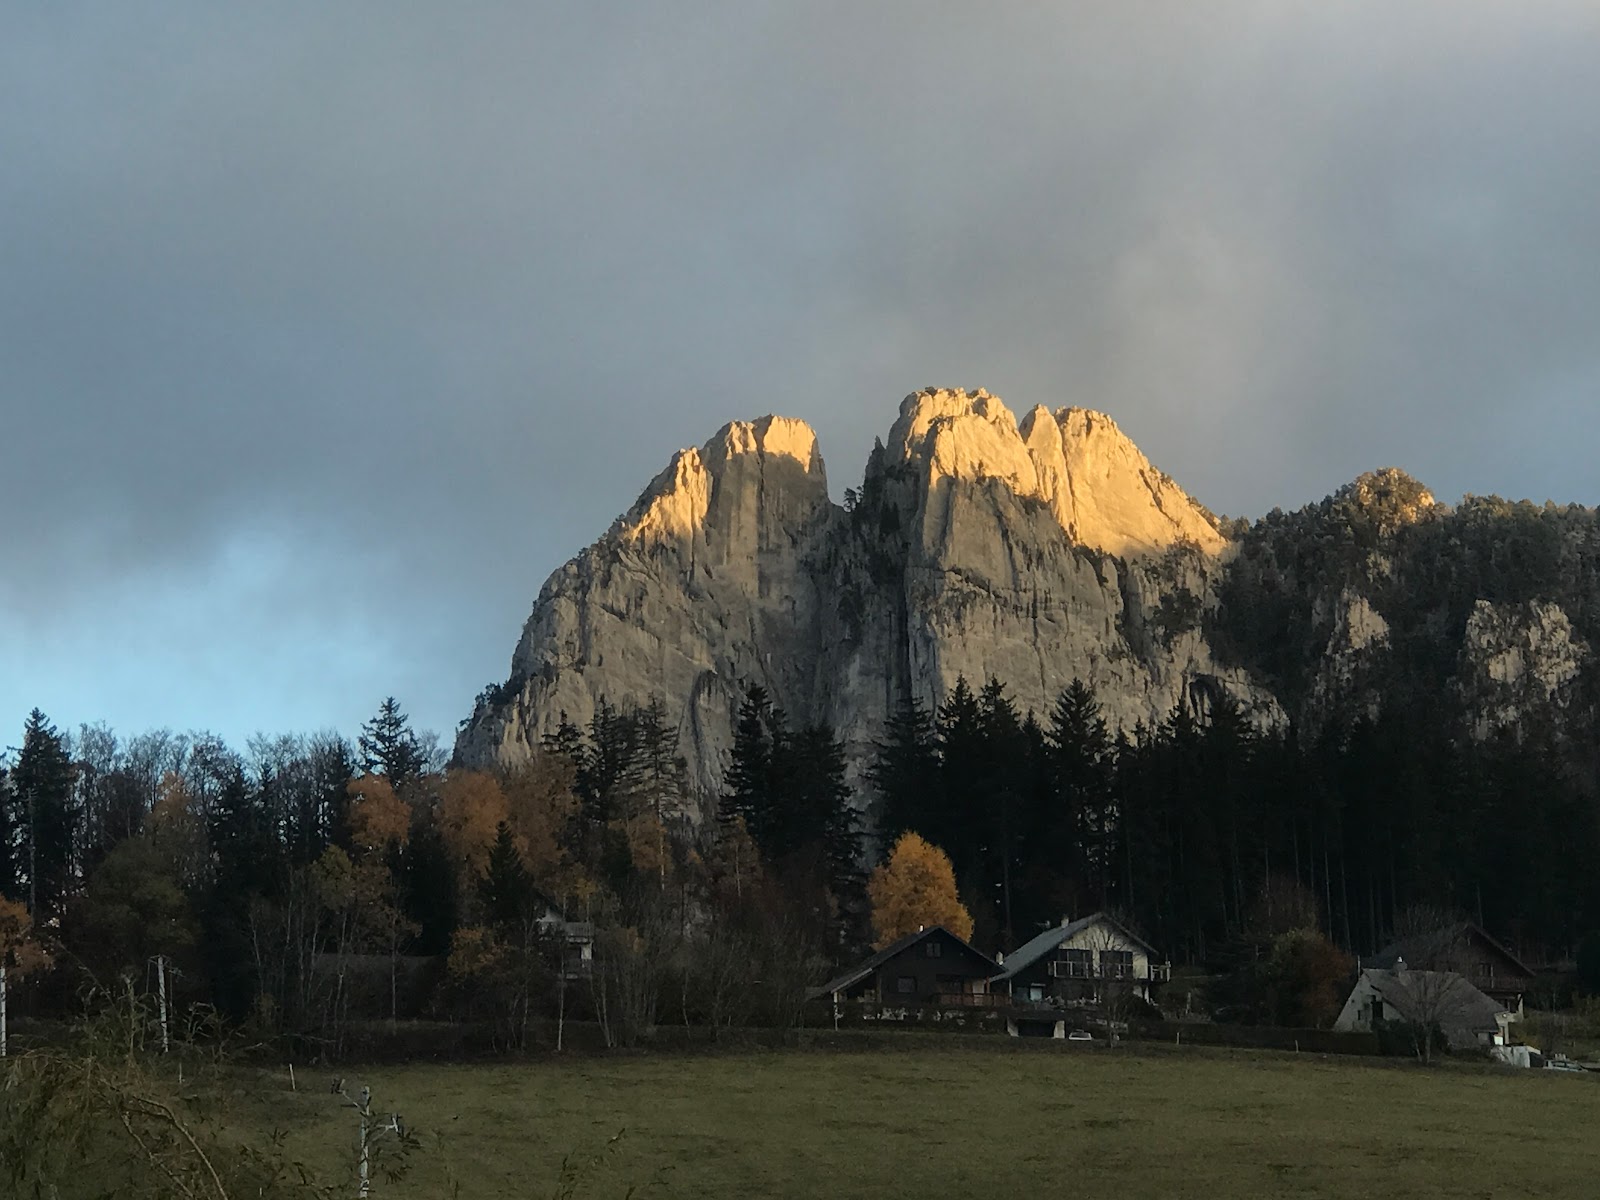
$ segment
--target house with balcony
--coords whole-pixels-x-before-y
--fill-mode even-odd
[[[837,1011],[847,1002],[856,1002],[872,1016],[924,1008],[982,1008],[992,1006],[988,980],[1000,969],[998,964],[943,927],[935,924],[898,939],[852,969],[808,992],[807,999],[829,998]]]
[[[1474,922],[1462,921],[1405,937],[1385,947],[1376,954],[1361,961],[1361,967],[1390,971],[1402,960],[1414,969],[1458,974],[1479,991],[1513,1011],[1521,1011],[1523,994],[1532,986],[1535,971]]]
[[[1103,1002],[1112,991],[1153,1002],[1152,988],[1170,978],[1171,967],[1154,948],[1109,915],[1097,913],[1050,928],[1002,958],[1001,969],[990,981],[991,990],[1004,993],[1015,1007],[1086,1007]]]

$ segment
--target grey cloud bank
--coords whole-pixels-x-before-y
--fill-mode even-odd
[[[1013,406],[1077,404],[1108,410],[1154,461],[1215,510],[1251,515],[1316,499],[1363,469],[1394,462],[1436,489],[1598,502],[1600,223],[1600,10],[1587,3],[1470,3],[556,6],[163,6],[159,21],[123,6],[43,6],[11,15],[0,48],[0,536],[0,722],[40,705],[59,721],[211,727],[238,741],[251,730],[354,726],[393,691],[423,724],[448,733],[482,683],[501,676],[533,594],[549,571],[605,527],[679,446],[699,443],[726,420],[777,410],[815,425],[837,490],[852,483],[903,393],[930,383],[987,386]]]

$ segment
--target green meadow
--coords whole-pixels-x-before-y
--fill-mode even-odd
[[[647,1055],[488,1065],[382,1067],[347,1073],[352,1085],[370,1084],[378,1107],[401,1111],[423,1146],[403,1180],[375,1182],[375,1197],[538,1197],[559,1194],[565,1161],[567,1193],[582,1196],[870,1197],[1117,1193],[1149,1197],[1362,1196],[1487,1197],[1600,1195],[1600,1077],[1495,1070],[1454,1064],[1428,1069],[1394,1061],[1219,1050],[1029,1044],[949,1045],[908,1035],[901,1044],[854,1050],[810,1049],[715,1055]],[[230,1087],[229,1119],[280,1130],[294,1154],[328,1167],[347,1159],[355,1124],[304,1069],[295,1093],[282,1073],[252,1073]]]

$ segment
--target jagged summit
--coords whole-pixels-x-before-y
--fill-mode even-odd
[[[769,414],[754,421],[730,421],[700,448],[681,449],[643,492],[632,508],[615,522],[611,536],[644,542],[691,539],[704,532],[719,494],[719,483],[730,476],[750,472],[760,481],[771,471],[792,483],[798,481],[813,502],[827,499],[827,480],[815,433],[805,421]]]
[[[1034,408],[1019,422],[1001,400],[981,388],[970,390],[927,388],[904,398],[887,447],[894,460],[918,464],[932,492],[943,479],[970,481],[999,479],[1020,497],[1045,503],[1074,542],[1119,556],[1155,553],[1184,542],[1214,554],[1227,544],[1213,517],[1152,464],[1108,415],[1080,408]]]
[[[701,447],[679,451],[606,535],[549,577],[524,628],[507,682],[492,689],[461,733],[457,753],[469,763],[524,760],[562,717],[587,722],[603,696],[615,703],[660,698],[674,718],[697,792],[707,798],[719,789],[737,706],[747,686],[758,683],[798,722],[825,722],[844,733],[854,769],[862,769],[886,720],[905,696],[939,705],[959,678],[1007,680],[1021,708],[1043,712],[1075,677],[1102,688],[1108,718],[1122,728],[1160,720],[1201,677],[1234,691],[1251,710],[1274,702],[1214,664],[1194,617],[1225,542],[1209,515],[1149,463],[1108,417],[1080,409],[1034,409],[1021,421],[997,398],[979,390],[927,389],[906,398],[886,442],[871,454],[865,483],[848,510],[832,503],[815,432],[802,421],[776,416],[729,423]],[[1173,589],[1188,605],[1162,605]]]
[[[840,733],[858,790],[890,718],[907,699],[937,709],[959,681],[1002,680],[1019,711],[1045,714],[1074,679],[1093,686],[1108,724],[1126,731],[1158,725],[1180,707],[1199,714],[1226,697],[1257,723],[1318,722],[1343,712],[1375,713],[1403,646],[1406,670],[1434,669],[1433,694],[1454,698],[1475,732],[1557,725],[1600,687],[1594,671],[1597,521],[1590,511],[1523,511],[1501,523],[1487,501],[1458,521],[1418,481],[1394,469],[1366,474],[1321,503],[1244,528],[1235,554],[1212,516],[1149,462],[1108,416],[1081,408],[1032,408],[1021,419],[987,391],[928,388],[906,397],[887,439],[871,451],[862,487],[833,505],[815,433],[804,422],[776,416],[728,424],[701,447],[678,452],[610,531],[550,576],[529,615],[505,682],[486,689],[456,744],[462,763],[512,765],[528,759],[563,718],[586,724],[599,705],[662,702],[701,804],[721,793],[737,709],[749,686],[761,685],[797,726],[825,723]]]

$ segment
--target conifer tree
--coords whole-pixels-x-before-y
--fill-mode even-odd
[[[638,786],[643,807],[663,824],[682,807],[687,795],[684,762],[678,751],[678,732],[667,721],[664,707],[657,696],[635,713],[638,766]]]
[[[739,710],[725,791],[719,804],[718,819],[726,825],[739,816],[751,837],[765,853],[771,834],[770,791],[773,783],[774,741],[772,728],[773,706],[767,692],[758,685],[751,685]]]
[[[421,746],[397,700],[391,695],[383,700],[376,715],[363,725],[358,741],[363,769],[367,772],[386,776],[398,791],[420,776],[426,764]]]
[[[936,791],[940,785],[937,733],[931,713],[914,698],[908,695],[887,722],[883,740],[877,744],[868,776],[879,801],[879,835],[890,845],[905,830],[923,823],[937,806]]]
[[[7,897],[16,898],[20,895],[19,876],[15,856],[15,837],[14,826],[15,802],[10,783],[9,774],[4,767],[0,767],[0,898]]]
[[[1113,889],[1115,808],[1111,793],[1111,739],[1092,688],[1076,678],[1058,698],[1051,711],[1047,737],[1053,790],[1051,811],[1044,813],[1034,832],[1064,871],[1076,873],[1087,894],[1086,908],[1104,908]]]
[[[602,696],[597,702],[595,712],[590,722],[585,771],[583,778],[587,816],[592,823],[600,825],[634,816],[640,790],[641,762],[638,739],[638,725],[632,713],[620,710]]]
[[[15,831],[18,873],[25,882],[29,911],[37,925],[59,916],[70,883],[74,826],[72,765],[61,737],[42,712],[35,707],[25,723],[23,742],[11,774],[12,824]]]
[[[532,880],[515,845],[515,840],[508,824],[502,820],[497,827],[495,840],[490,849],[480,885],[480,892],[489,924],[498,928],[521,928],[526,921],[535,896]]]
[[[938,711],[937,744],[941,765],[942,785],[931,798],[936,801],[924,815],[920,828],[935,844],[960,848],[975,848],[981,843],[981,835],[974,827],[973,818],[982,807],[981,797],[987,789],[986,738],[981,709],[977,699],[964,677],[958,677],[950,695]]]

